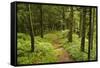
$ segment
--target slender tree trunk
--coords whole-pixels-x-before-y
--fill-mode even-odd
[[[72,34],[73,22],[73,7],[71,7],[70,20],[69,24],[69,28],[70,32],[69,30],[69,34],[68,38],[69,42],[72,42]]]
[[[94,8],[91,9],[91,15],[92,13],[91,17],[91,21],[92,19],[91,24],[91,31],[92,29],[91,33],[92,37],[91,35],[91,49],[93,49],[93,38],[94,26],[93,27],[94,23],[94,19],[95,15],[94,17],[95,12],[94,14]]]
[[[89,39],[88,52],[88,59],[90,62],[91,56],[91,46],[93,45],[92,41],[93,43],[93,38],[92,40],[93,36],[92,33],[93,35],[93,27],[92,14],[92,8],[90,8],[90,12],[89,19]]]
[[[33,53],[34,49],[34,34],[32,21],[31,11],[30,4],[29,5],[29,17],[30,21],[29,19],[30,25],[29,23],[30,27],[30,31],[31,43],[31,50]]]
[[[83,12],[82,19],[83,17],[82,24],[82,29],[81,33],[82,31],[81,35],[82,33],[81,44],[81,51],[83,51],[84,53],[85,49],[85,36],[86,24],[86,9],[87,8],[83,7]]]
[[[79,30],[79,36],[80,38],[82,34],[81,30],[82,32],[82,21],[83,23],[82,19],[83,15],[82,17],[83,12],[82,14],[82,9],[80,9],[80,19]]]
[[[63,31],[65,29],[64,25],[65,21],[65,16],[64,9],[64,5],[62,8],[63,12],[62,15],[63,19],[63,23],[62,27]]]
[[[42,5],[40,5],[40,26],[41,30],[40,28],[41,36],[42,39],[43,37],[43,25],[42,14],[43,14],[42,9]]]

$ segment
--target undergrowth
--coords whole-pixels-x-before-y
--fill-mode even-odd
[[[59,58],[57,57],[57,53],[60,53],[58,52],[56,51],[58,50],[55,50],[53,45],[52,44],[53,40],[59,40],[59,42],[62,48],[63,48],[67,51],[65,52],[68,52],[70,56],[73,60],[74,61],[88,61],[88,40],[89,39],[85,38],[85,52],[83,52],[80,50],[81,42],[81,38],[79,38],[77,34],[74,33],[73,36],[73,40],[72,42],[68,42],[67,36],[68,32],[68,30],[63,30],[65,31],[57,31],[49,33],[44,35],[44,38],[42,38],[39,36],[35,36],[34,52],[31,52],[31,43],[30,36],[26,34],[20,33],[17,34],[17,39],[18,37],[17,44],[18,44],[17,47],[17,63],[20,64],[33,64],[44,63],[48,63],[57,62]],[[91,60],[96,60],[96,40],[94,39],[93,45],[93,49],[91,51]]]

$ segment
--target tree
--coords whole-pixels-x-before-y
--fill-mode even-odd
[[[95,16],[94,9],[93,7],[91,10],[91,49],[93,49],[93,38],[94,26],[94,16],[95,18],[94,14]]]
[[[80,31],[79,36],[80,38],[82,34],[81,35],[82,31],[81,33],[82,29],[82,19],[83,15],[82,17],[83,12],[82,14],[82,8],[80,8],[80,18],[79,29],[79,33]]]
[[[43,38],[43,26],[42,15],[43,14],[42,9],[42,5],[40,5],[40,25],[41,31],[40,29],[41,34],[41,38]]]
[[[71,5],[71,9],[70,7],[71,11],[69,21],[70,21],[69,23],[69,27],[68,40],[70,42],[72,42],[72,32],[73,20],[73,7]]]
[[[30,31],[31,43],[31,51],[34,51],[34,37],[33,24],[32,20],[31,7],[29,3],[28,7],[29,11],[29,21],[30,25],[29,23],[30,27]]]
[[[85,27],[86,21],[86,7],[83,7],[83,11],[82,9],[83,12],[82,17],[83,19],[81,25],[82,23],[82,30],[81,33],[82,31],[81,35],[82,33],[81,42],[81,51],[83,51],[84,53],[85,47],[85,35],[86,25]]]
[[[88,52],[88,60],[92,59],[91,58],[91,48],[93,45],[93,19],[92,8],[89,8],[90,13],[89,18],[89,39]]]
[[[64,6],[62,8],[63,13],[62,11],[62,14],[63,24],[62,25],[64,31],[65,27],[64,25],[66,24],[64,24],[65,22],[65,17]]]

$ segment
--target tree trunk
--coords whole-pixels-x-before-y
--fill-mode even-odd
[[[69,34],[68,38],[69,42],[72,42],[72,33],[73,21],[73,7],[71,7],[70,19],[69,22],[70,20],[69,25]]]
[[[94,23],[94,19],[95,15],[94,17],[95,12],[94,14],[94,8],[91,9],[91,15],[92,13],[91,17],[91,21],[92,19],[91,24],[91,36],[92,34],[91,39],[91,49],[93,49],[93,38],[94,26],[93,27]]]
[[[80,9],[80,19],[79,30],[79,37],[81,37],[82,33],[81,35],[82,31],[81,33],[82,29],[82,21],[83,23],[82,19],[83,15],[82,17],[83,12],[82,14],[82,9]]]
[[[34,35],[33,28],[32,19],[31,12],[30,3],[29,6],[29,17],[30,21],[29,19],[30,25],[29,23],[30,27],[30,31],[31,43],[31,50],[33,53],[34,49]]]
[[[65,20],[65,15],[64,10],[64,6],[62,7],[63,13],[62,12],[63,21],[62,28],[64,31],[65,27],[64,28],[65,24],[64,26]]]
[[[92,40],[93,36],[93,27],[92,14],[92,8],[90,8],[90,12],[89,19],[89,39],[88,52],[88,59],[90,62],[91,56],[91,46],[93,45],[92,41],[93,43],[93,38]]]
[[[86,9],[87,8],[83,7],[83,12],[82,19],[83,17],[82,24],[82,29],[81,33],[82,31],[81,35],[82,33],[81,44],[81,51],[83,51],[84,53],[85,49],[85,36],[86,24]]]
[[[43,14],[42,9],[42,5],[40,5],[40,26],[41,30],[40,28],[41,36],[42,39],[43,37],[43,25],[42,14]]]

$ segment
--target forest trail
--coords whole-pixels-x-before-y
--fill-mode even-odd
[[[54,47],[57,52],[58,62],[68,62],[73,61],[70,55],[69,54],[62,46],[59,42],[59,39],[54,39],[52,44],[53,44]]]

